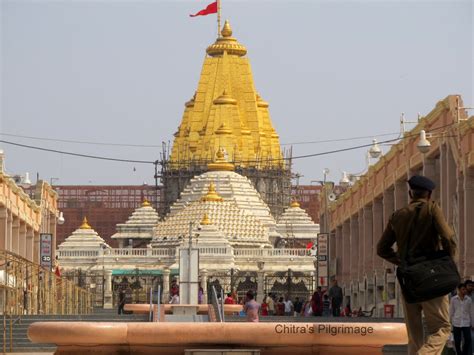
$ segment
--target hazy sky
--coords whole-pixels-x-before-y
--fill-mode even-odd
[[[189,18],[189,14],[204,8],[211,0],[167,1],[45,1],[1,0],[1,114],[0,139],[53,149],[125,159],[159,160],[161,142],[170,140],[181,120],[184,104],[196,90],[206,48],[216,38],[216,16]],[[270,106],[272,120],[283,144],[394,133],[379,140],[397,136],[400,112],[406,112],[407,119],[414,120],[418,112],[425,115],[442,99],[450,94],[461,94],[466,105],[474,106],[473,83],[473,5],[471,0],[427,1],[223,1],[223,17],[230,20],[236,38],[247,47],[257,89]],[[9,173],[38,172],[43,179],[58,178],[57,184],[136,184],[153,182],[153,165],[108,162],[35,151],[0,143],[6,154],[6,168]],[[342,170],[357,173],[365,169],[365,149],[295,161],[294,171],[303,174],[302,182],[321,179],[324,166],[331,170],[330,179],[338,181]],[[350,141],[293,145],[293,155],[299,155],[322,152],[371,142],[371,138]],[[67,143],[12,137],[5,134],[108,143],[154,145],[158,147],[129,147]]]

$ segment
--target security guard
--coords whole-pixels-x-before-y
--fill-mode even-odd
[[[377,255],[396,265],[400,265],[400,256],[408,249],[413,256],[419,256],[442,249],[447,251],[453,257],[456,249],[453,231],[448,225],[439,206],[430,200],[431,194],[435,187],[435,183],[426,177],[416,175],[407,180],[410,188],[409,193],[411,200],[408,206],[393,213],[377,246]],[[408,346],[410,355],[441,354],[451,330],[449,315],[449,304],[448,295],[422,302],[408,304],[403,300],[405,318],[409,342]],[[425,342],[423,334],[422,311],[424,316],[428,332]],[[410,222],[415,214],[418,207],[419,214],[416,224],[411,228]],[[410,240],[410,245],[407,245],[410,231],[416,240]],[[397,252],[392,248],[396,242]]]

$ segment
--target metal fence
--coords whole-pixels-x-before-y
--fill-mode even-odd
[[[89,314],[92,310],[92,296],[91,292],[76,285],[74,282],[58,276],[52,272],[18,255],[0,249],[0,311],[2,315],[7,316],[17,315],[54,314],[62,315],[75,314]]]

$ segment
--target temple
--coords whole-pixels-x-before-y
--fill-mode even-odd
[[[161,174],[164,192],[162,200],[162,214],[167,213],[170,207],[180,196],[184,188],[193,177],[207,171],[208,162],[212,162],[219,149],[223,149],[226,158],[235,165],[236,172],[248,177],[269,207],[274,216],[280,215],[290,202],[291,186],[291,157],[283,153],[280,147],[279,137],[270,119],[269,104],[261,98],[255,87],[249,60],[246,56],[248,50],[233,37],[230,24],[227,20],[216,42],[208,47],[197,89],[191,99],[186,103],[181,123],[178,128],[170,155],[165,154],[165,160]]]

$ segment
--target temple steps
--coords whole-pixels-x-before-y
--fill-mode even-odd
[[[14,324],[12,334],[13,344],[12,352],[52,352],[56,350],[56,346],[52,344],[37,344],[30,342],[27,336],[28,327],[35,322],[61,321],[70,322],[84,321],[91,322],[148,322],[148,314],[127,314],[117,315],[117,309],[109,309],[107,310],[96,308],[92,314],[84,315],[25,315],[21,317],[21,321]],[[10,342],[9,321],[7,321],[7,330],[6,351],[9,352]],[[3,331],[0,335],[0,352],[3,352]]]

